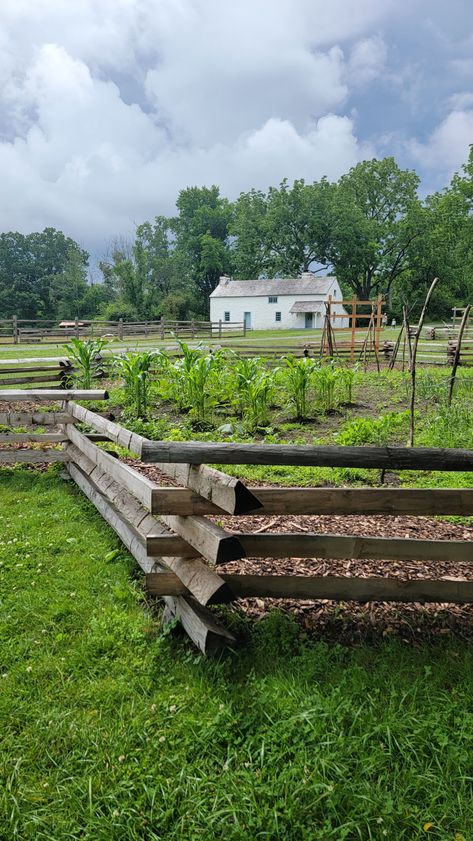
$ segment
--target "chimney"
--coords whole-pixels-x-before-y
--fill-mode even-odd
[[[314,279],[315,276],[313,272],[307,271],[302,273],[301,278],[307,280]]]
[[[227,286],[231,279],[231,277],[227,275],[223,275],[219,277],[219,285],[226,286]]]

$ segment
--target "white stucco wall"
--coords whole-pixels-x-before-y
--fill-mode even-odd
[[[300,301],[314,301],[313,329],[322,329],[325,313],[324,302],[328,299],[328,295],[332,294],[332,311],[341,313],[344,309],[336,304],[337,297],[340,301],[342,297],[339,285],[335,282],[329,293],[316,295],[303,294],[299,295],[277,295],[277,303],[268,303],[268,296],[228,297],[210,297],[210,320],[214,322],[225,321],[225,312],[230,312],[230,322],[243,322],[245,312],[251,313],[251,328],[256,330],[291,329],[305,329],[305,313],[290,313],[293,304]],[[337,319],[337,327],[348,326],[348,319]],[[281,312],[281,321],[276,321],[276,312]]]

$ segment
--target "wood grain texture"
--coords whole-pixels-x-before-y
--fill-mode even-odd
[[[85,400],[98,401],[108,399],[108,393],[104,390],[86,390],[74,389],[70,390],[62,389],[32,389],[14,390],[0,390],[0,401],[16,402],[19,401],[48,401],[57,400],[61,401],[66,400]]]
[[[142,447],[141,457],[144,462],[153,463],[158,462],[161,470],[166,463],[195,465],[208,463],[219,464],[256,464],[282,466],[287,465],[292,466],[363,467],[369,469],[402,470],[421,469],[429,470],[468,471],[473,470],[473,450],[461,449],[443,449],[400,447],[372,447],[287,445],[271,444],[254,444],[191,442],[158,442],[146,440]]]
[[[65,462],[69,461],[69,454],[63,450],[41,449],[35,449],[23,448],[11,450],[0,449],[0,463],[5,464],[29,463],[34,464],[46,463]]]
[[[203,556],[213,563],[223,563],[243,557],[244,553],[238,539],[213,523],[201,517],[192,516],[185,517],[164,516],[161,521],[194,548],[198,554]],[[156,485],[132,468],[109,455],[90,441],[71,424],[66,430],[69,440],[97,466],[108,473],[111,478],[119,483],[143,504],[148,511],[151,509],[151,494]],[[178,552],[167,551],[163,545],[164,538],[160,535],[147,537],[147,551],[149,556],[161,556],[165,554],[182,554]]]
[[[269,514],[366,514],[455,515],[469,516],[473,514],[473,489],[349,488],[295,488],[259,487],[251,490],[257,496],[262,506],[256,513],[260,515]],[[151,494],[151,511],[157,514],[198,515],[226,513],[218,507],[189,489],[180,488],[156,487]]]
[[[231,534],[212,522],[203,517],[195,516],[182,517],[164,515],[161,519],[170,528],[182,537],[210,562],[217,564],[224,563],[244,557],[245,552],[237,536]],[[159,544],[150,537],[147,541],[147,551],[150,556],[160,555]]]
[[[246,487],[240,480],[205,466],[196,467],[188,464],[158,464],[157,467],[180,484],[189,487],[195,492],[216,504],[223,510],[230,514],[244,513],[261,507],[259,501]],[[67,405],[68,412],[75,418],[83,422],[96,431],[107,435],[113,441],[141,457],[144,447],[152,442],[145,438],[129,431],[118,425],[70,401]]]
[[[61,433],[42,433],[38,434],[32,433],[0,433],[0,443],[4,444],[11,443],[60,443],[68,440],[67,436]]]
[[[24,412],[0,412],[0,424],[4,426],[11,427],[39,425],[42,426],[52,426],[74,422],[74,418],[70,414],[59,412],[38,412],[34,413]]]
[[[404,560],[409,561],[416,560],[473,562],[473,541],[442,541],[401,538],[387,538],[318,534],[237,534],[247,557],[294,558],[317,558],[350,559]]]
[[[219,626],[210,612],[191,597],[165,597],[165,601],[168,612],[179,619],[192,641],[203,653],[211,656],[217,653],[225,646],[235,644],[235,637],[225,629]],[[115,530],[124,544],[135,558],[145,573],[161,571],[161,567],[155,560],[148,558],[142,539],[136,531],[116,509],[114,505],[101,494],[94,493],[93,484],[87,475],[75,464],[71,463],[68,467],[71,476],[78,485],[98,509],[104,518]]]
[[[223,574],[222,577],[228,585],[235,598],[261,597],[315,599],[364,602],[371,601],[422,602],[454,603],[463,604],[473,603],[473,581],[441,579],[431,580],[404,580],[392,578],[351,578],[330,576],[324,577],[253,575]],[[186,593],[179,578],[169,576],[161,581],[161,576],[150,574],[146,576],[146,585],[149,592],[155,595]]]
[[[117,509],[130,525],[135,528],[142,546],[142,554],[149,556],[146,544],[148,539],[153,541],[158,550],[158,560],[179,575],[193,596],[203,605],[228,602],[232,596],[227,586],[215,571],[211,569],[204,563],[195,558],[196,550],[181,538],[172,535],[173,541],[170,547],[165,545],[165,540],[170,534],[163,523],[150,515],[143,506],[117,483],[113,481],[79,450],[71,444],[68,450],[74,463],[88,476],[96,487]]]

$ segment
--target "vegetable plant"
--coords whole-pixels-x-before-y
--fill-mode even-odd
[[[284,384],[287,389],[289,402],[294,407],[297,420],[305,420],[308,416],[308,400],[310,387],[313,381],[316,364],[313,359],[307,358],[296,359],[294,356],[288,356],[285,361],[286,365],[284,372]]]
[[[156,355],[154,351],[145,351],[138,353],[128,353],[122,356],[115,357],[115,365],[119,375],[124,379],[126,397],[131,405],[133,411],[138,418],[146,418],[148,407],[148,402],[150,375],[150,370]]]
[[[72,338],[70,342],[65,347],[74,364],[74,370],[73,380],[74,384],[80,386],[85,389],[91,389],[93,378],[98,375],[101,359],[100,355],[102,350],[108,342],[102,338],[82,340],[78,338]]]

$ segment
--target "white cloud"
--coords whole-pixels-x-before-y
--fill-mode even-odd
[[[459,170],[467,157],[469,144],[473,141],[473,109],[469,110],[453,110],[447,116],[435,129],[425,143],[421,143],[416,140],[409,141],[407,147],[414,160],[424,168],[440,171],[447,178],[451,176],[454,171]]]
[[[418,138],[403,144],[402,138],[410,135],[407,123],[423,102],[430,65],[415,50],[402,54],[398,29],[388,30],[400,12],[392,0],[173,0],[0,0],[0,172],[3,200],[0,210],[0,230],[17,229],[27,231],[53,224],[97,251],[106,239],[131,230],[134,224],[160,213],[172,213],[178,190],[192,184],[218,184],[230,198],[253,186],[264,189],[284,178],[317,179],[325,175],[333,179],[381,148],[388,155],[397,145],[423,172],[450,172],[461,167],[473,136],[473,101],[468,79],[460,76],[471,70],[470,58],[458,55],[453,73],[450,53],[439,73],[450,67],[452,83],[434,105],[442,121],[426,140],[422,140],[420,119],[413,132]],[[368,102],[374,81],[385,84],[384,115],[390,107],[397,118],[374,129],[379,98]],[[427,8],[427,0],[412,0],[408,19],[414,27],[418,8]],[[360,138],[374,135],[371,145]]]
[[[387,56],[387,47],[382,37],[379,35],[373,37],[360,40],[354,46],[351,52],[347,68],[348,77],[352,82],[352,84],[358,87],[364,87],[377,78],[382,74],[386,64]]]

